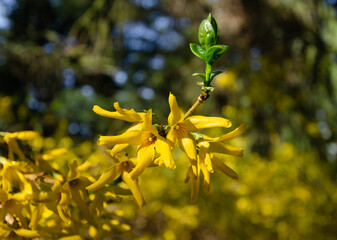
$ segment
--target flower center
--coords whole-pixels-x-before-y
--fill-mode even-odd
[[[120,171],[125,171],[130,172],[132,168],[132,166],[131,162],[127,161],[122,161],[124,162],[119,163],[119,167]]]
[[[142,145],[149,145],[153,143],[156,143],[154,142],[158,139],[157,138],[153,133],[149,132],[145,133],[143,138]]]
[[[176,136],[178,137],[182,137],[182,136],[186,135],[187,131],[187,129],[184,125],[183,123],[177,123],[174,127],[174,131]]]

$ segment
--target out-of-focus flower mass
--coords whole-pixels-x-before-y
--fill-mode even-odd
[[[99,0],[63,1],[0,0],[0,240],[131,240],[188,240],[221,239],[335,240],[337,235],[337,40],[337,0],[188,1],[184,0]]]

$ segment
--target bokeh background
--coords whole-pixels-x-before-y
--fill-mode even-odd
[[[119,235],[119,239],[336,239],[337,233],[337,39],[337,0],[170,0],[70,0],[0,0],[0,131],[37,130],[46,138],[46,148],[61,146],[71,149],[84,161],[97,161],[91,156],[102,150],[95,145],[99,135],[118,134],[127,126],[123,121],[107,119],[94,114],[91,109],[94,104],[113,111],[112,103],[118,101],[122,107],[141,110],[152,108],[162,122],[166,122],[169,111],[167,100],[169,92],[174,93],[180,106],[186,111],[193,103],[201,90],[191,73],[204,71],[204,63],[190,52],[189,43],[198,43],[197,33],[200,22],[211,12],[218,22],[220,33],[219,43],[229,45],[229,51],[214,65],[214,69],[226,71],[213,81],[215,90],[209,100],[198,109],[197,114],[227,117],[233,122],[233,128],[242,123],[249,124],[250,130],[230,144],[246,149],[243,158],[226,157],[225,162],[238,172],[240,179],[235,181],[217,172],[211,176],[211,190],[208,194],[201,190],[198,202],[192,205],[189,200],[189,185],[183,183],[188,165],[186,157],[179,151],[175,152],[177,167],[175,171],[159,168],[148,169],[141,177],[140,185],[148,204],[140,211],[131,197],[119,204],[132,228],[129,232]],[[226,131],[217,129],[208,134],[218,135]],[[107,167],[105,155],[98,164]]]

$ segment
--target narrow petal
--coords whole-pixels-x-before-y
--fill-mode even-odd
[[[204,177],[204,187],[207,193],[209,191],[210,185],[210,173],[207,168],[205,164],[205,161],[207,157],[208,154],[209,156],[209,152],[207,146],[208,143],[204,143],[200,144],[200,142],[198,146],[199,146],[198,163],[199,163],[198,166],[200,169],[202,173],[203,173]]]
[[[28,140],[33,139],[39,137],[39,133],[34,131],[20,131],[22,132],[18,132],[17,138],[21,140]]]
[[[226,154],[236,156],[243,156],[243,150],[242,148],[238,148],[225,144],[221,142],[213,142],[211,143],[210,144],[210,152]]]
[[[199,146],[199,155],[200,159],[203,163],[208,171],[212,173],[214,172],[211,161],[210,154],[210,149],[209,151],[210,144],[207,142],[200,142],[198,146]]]
[[[179,107],[177,103],[176,98],[171,92],[169,95],[169,104],[171,112],[170,113],[168,117],[168,122],[169,126],[173,126],[177,123],[182,120],[184,116]]]
[[[193,203],[197,201],[199,193],[200,178],[199,175],[197,176],[193,173],[192,166],[190,166],[187,172],[186,179],[185,178],[185,183],[187,183],[190,179],[191,183],[191,202]]]
[[[145,113],[137,113],[134,109],[130,109],[130,110],[120,108],[119,103],[115,101],[114,106],[118,113],[119,113],[124,116],[126,116],[131,119],[133,119],[133,122],[139,122],[143,121],[143,117],[145,116]]]
[[[73,163],[68,162],[69,171],[67,175],[67,179],[68,181],[75,180],[73,179],[79,178],[80,174],[77,169],[77,161],[76,161],[72,162]]]
[[[125,144],[140,145],[141,143],[141,141],[142,131],[136,130],[132,130],[134,131],[127,131],[120,135],[114,136],[100,136],[98,143],[100,145],[108,145]]]
[[[121,174],[121,173],[119,169],[118,164],[114,164],[116,165],[112,165],[107,171],[103,173],[97,181],[90,185],[85,188],[90,192],[96,191],[97,190],[103,187],[107,184],[110,184],[114,182]]]
[[[214,156],[212,156],[212,160],[213,166],[221,171],[228,176],[234,179],[238,180],[238,174],[224,163],[223,164],[222,160]]]
[[[127,184],[130,189],[140,208],[141,208],[145,205],[145,201],[141,192],[138,185],[138,181],[137,180],[133,180],[127,172],[123,172],[122,178],[125,183]]]
[[[113,147],[110,151],[110,154],[112,158],[114,158],[116,154],[120,153],[121,152],[126,149],[129,145],[128,143],[124,144],[118,144]]]
[[[243,133],[248,129],[248,125],[243,124],[241,125],[231,132],[228,133],[223,135],[219,138],[220,141],[224,141],[229,140],[235,138],[239,136]]]
[[[185,126],[186,126],[188,131],[191,132],[196,132],[203,129],[208,128],[219,127],[223,127],[227,128],[231,127],[231,122],[227,119],[219,117],[212,117],[196,116],[193,116],[189,117],[185,120],[184,121]]]
[[[96,104],[93,108],[93,110],[95,113],[104,117],[107,117],[122,120],[132,122],[134,122],[134,119],[128,117],[123,115],[118,112],[113,111],[115,112],[105,110],[100,107],[97,105]]]
[[[152,124],[152,109],[149,109],[144,118],[143,127],[143,131],[150,132],[157,136],[158,134],[158,132],[156,128]]]
[[[163,137],[159,136],[155,144],[156,151],[160,154],[161,159],[162,159],[166,167],[173,169],[176,167],[173,159],[172,152],[172,151],[169,144],[168,143]]]
[[[196,160],[197,156],[196,155],[196,143],[194,137],[189,133],[185,136],[187,137],[180,138],[178,139],[179,147],[185,152],[189,159]]]
[[[148,146],[143,146],[138,149],[137,158],[137,162],[136,166],[130,173],[131,178],[134,179],[138,178],[140,174],[142,174],[146,167],[151,163],[154,158],[155,154],[154,145],[152,144]]]
[[[81,236],[77,235],[70,235],[72,236],[61,237],[63,238],[58,238],[58,240],[83,240],[83,238]]]
[[[102,116],[112,118],[126,121],[131,122],[142,122],[142,119],[145,113],[138,113],[132,109],[130,110],[128,110],[120,108],[118,102],[116,102],[115,101],[114,106],[117,111],[109,111],[105,110],[100,107],[96,105],[93,107],[93,111],[97,114]]]
[[[40,236],[36,230],[32,230],[26,229],[20,228],[22,229],[14,229],[13,231],[19,236],[26,238],[36,238],[40,237]]]
[[[200,167],[202,172],[204,176],[204,187],[206,192],[209,192],[210,186],[210,173],[207,169],[206,166],[203,161],[200,161]]]

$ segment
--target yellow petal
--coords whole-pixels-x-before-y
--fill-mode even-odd
[[[132,130],[134,131],[127,131],[124,133],[120,135],[114,136],[100,136],[98,143],[100,145],[108,145],[125,144],[140,145],[141,143],[141,139],[142,131],[136,130]]]
[[[188,170],[187,175],[185,180],[185,184],[190,178],[191,182],[191,202],[193,203],[197,201],[199,193],[199,189],[200,181],[199,175],[197,176],[193,173],[192,166],[190,166]]]
[[[231,127],[231,122],[227,119],[219,117],[213,117],[195,116],[191,116],[184,120],[184,123],[187,128],[188,131],[191,132],[196,132],[203,129],[208,128],[219,127],[223,127],[227,128]]]
[[[203,161],[200,161],[200,168],[204,176],[204,187],[206,192],[209,192],[210,186],[210,173],[207,169],[206,166]]]
[[[221,136],[219,139],[220,141],[224,141],[229,140],[235,138],[239,136],[248,129],[248,125],[243,124],[241,125],[234,130],[233,131]]]
[[[28,225],[30,229],[35,230],[37,229],[39,219],[40,211],[40,205],[38,204],[33,210],[31,216],[29,225]]]
[[[174,147],[177,141],[177,138],[174,132],[174,130],[175,129],[171,128],[166,136],[166,138],[169,142],[172,148],[173,147]]]
[[[210,154],[210,149],[209,151],[210,144],[207,142],[200,142],[198,146],[199,146],[199,155],[200,161],[202,161],[207,170],[212,173],[214,172],[211,161]]]
[[[83,238],[82,238],[78,235],[71,235],[73,236],[69,236],[58,238],[58,240],[83,240]]]
[[[158,134],[158,132],[156,128],[152,124],[152,109],[149,109],[144,118],[143,127],[143,131],[150,132],[157,136]]]
[[[145,201],[141,193],[138,185],[138,181],[137,180],[133,180],[127,172],[123,172],[122,178],[123,180],[128,186],[133,195],[141,209],[145,204]]]
[[[124,144],[118,144],[113,147],[110,152],[111,157],[113,157],[113,159],[116,155],[117,154],[126,149],[129,145],[128,143]]]
[[[187,137],[179,138],[178,140],[179,146],[181,149],[181,150],[185,152],[189,159],[193,160],[191,161],[196,161],[197,158],[196,153],[196,145],[194,137],[189,133],[185,136]]]
[[[225,144],[221,142],[213,142],[211,143],[210,144],[210,151],[215,153],[219,153],[231,155],[236,156],[243,156],[243,150],[242,148],[238,148]]]
[[[40,236],[36,230],[32,230],[26,229],[20,228],[22,229],[14,229],[13,231],[18,235],[22,237],[29,238],[35,238]]]
[[[113,112],[105,110],[100,107],[96,105],[93,107],[93,111],[97,114],[102,116],[112,118],[126,121],[131,122],[140,122],[142,121],[142,117],[144,113],[138,113],[133,110],[134,109],[128,110],[127,110],[120,108],[118,102],[114,103],[114,107],[116,108],[117,112]]]
[[[138,149],[137,158],[137,162],[136,166],[130,173],[131,178],[134,179],[138,178],[138,177],[152,161],[153,160],[155,155],[154,144],[152,144],[148,146],[143,146]]]
[[[67,177],[67,180],[70,181],[79,177],[80,175],[80,174],[77,170],[77,161],[73,161],[75,162],[69,163],[68,162],[69,170]]]
[[[120,108],[119,103],[115,101],[114,106],[118,113],[120,113],[120,114],[128,117],[134,120],[131,122],[139,122],[143,121],[143,119],[145,115],[145,113],[138,113],[133,109],[129,110]]]
[[[160,155],[160,156],[166,167],[173,169],[176,167],[173,159],[172,152],[172,151],[169,144],[168,143],[163,137],[159,136],[158,137],[156,143],[155,141],[155,146],[156,150]]]
[[[234,179],[238,180],[238,174],[224,163],[223,164],[222,160],[214,156],[213,155],[212,160],[213,166],[221,171],[228,176]]]
[[[17,138],[21,140],[29,140],[39,137],[39,133],[34,131],[20,131],[22,132],[18,132]]]
[[[103,187],[107,184],[111,184],[112,183],[120,176],[121,172],[118,166],[118,164],[114,164],[116,165],[112,165],[107,171],[103,173],[97,181],[90,185],[85,188],[90,192],[96,191],[97,190]]]
[[[169,126],[173,126],[180,121],[183,120],[184,115],[179,108],[178,104],[177,103],[176,98],[171,92],[169,95],[169,104],[171,112],[170,113],[168,117],[168,122]]]

